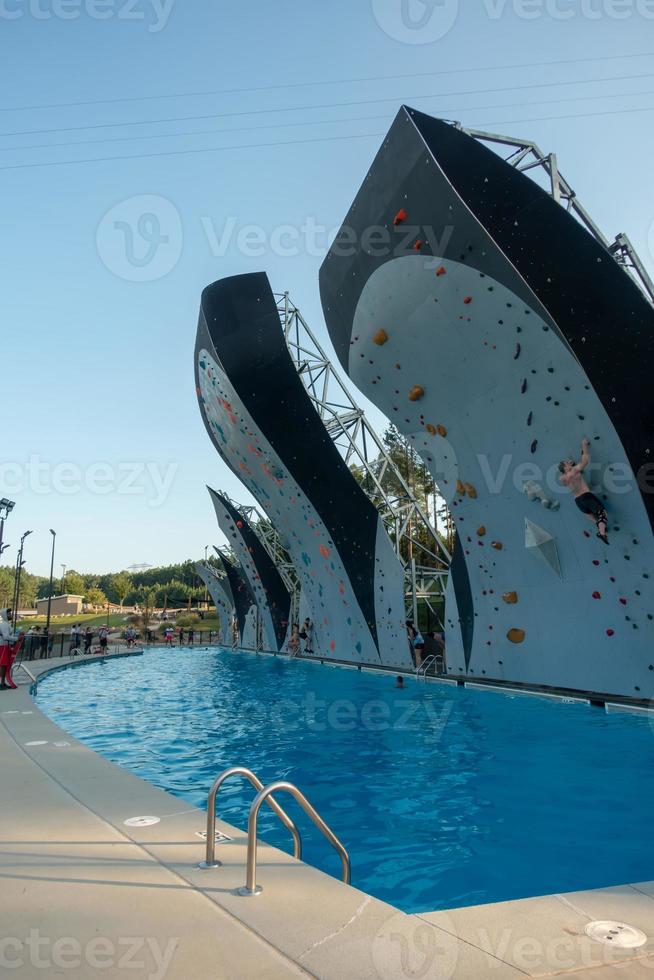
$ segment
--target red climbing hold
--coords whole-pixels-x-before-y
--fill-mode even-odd
[[[436,271],[436,275],[440,277],[447,274],[447,271],[444,266],[442,266]]]
[[[600,592],[596,591],[592,594],[593,599],[599,600],[600,598],[601,600],[601,596]]]
[[[419,252],[422,249],[423,243],[421,240],[417,240],[419,241],[416,241],[413,247],[414,250]]]
[[[615,635],[615,631],[612,629],[607,629],[606,632],[607,636],[611,637]]]
[[[624,606],[628,605],[627,604],[627,599],[623,597],[622,596],[619,600],[620,603]]]
[[[593,564],[594,566],[598,566],[600,565],[600,561],[598,560],[593,560]]]
[[[396,226],[406,221],[408,216],[406,211],[403,207],[396,215],[394,219],[394,225]]]
[[[466,296],[464,300],[464,304],[467,305],[471,304],[473,300],[473,297],[471,296]]]
[[[236,525],[239,530],[243,528],[243,522],[239,520],[236,523]]]

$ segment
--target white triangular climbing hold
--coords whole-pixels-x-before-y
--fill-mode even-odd
[[[547,564],[556,575],[560,578],[562,577],[560,563],[555,538],[548,532],[528,519],[525,519],[525,548],[529,550]]]

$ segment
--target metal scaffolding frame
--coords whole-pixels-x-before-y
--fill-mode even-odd
[[[574,190],[560,172],[556,154],[543,152],[536,143],[530,140],[490,133],[465,127],[457,120],[451,124],[464,133],[485,144],[490,144],[491,148],[509,164],[524,173],[540,168],[545,173],[549,192],[555,201],[575,216],[586,229],[607,251],[614,259],[635,281],[648,301],[654,305],[654,283],[626,233],[619,233],[612,242],[608,240],[578,199]],[[501,149],[507,147],[511,150],[508,156],[504,156]]]
[[[378,510],[405,571],[407,612],[417,621],[418,601],[423,600],[439,620],[438,613],[432,603],[444,596],[451,559],[449,551],[425,509],[419,502],[381,440],[341,379],[329,358],[299,310],[285,293],[275,295],[288,349],[305,388],[324,425],[348,467],[356,466],[363,473],[362,488]],[[447,514],[445,503],[442,499],[437,512]],[[403,543],[410,559],[405,561],[402,555]],[[424,541],[418,540],[417,531],[422,529]]]

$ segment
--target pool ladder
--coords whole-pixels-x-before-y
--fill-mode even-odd
[[[437,655],[430,655],[416,670],[416,677],[426,679],[427,671],[432,665],[436,663],[437,659]]]
[[[290,794],[298,803],[338,853],[341,860],[343,882],[350,885],[351,875],[349,855],[346,849],[302,793],[293,783],[277,780],[266,787],[251,770],[244,767],[233,767],[226,770],[217,777],[208,795],[207,816],[206,851],[205,860],[197,866],[204,870],[221,867],[222,863],[215,857],[216,817],[216,798],[221,787],[229,779],[239,776],[247,779],[258,793],[251,804],[248,819],[247,866],[245,886],[239,889],[239,894],[247,896],[259,895],[264,889],[256,883],[257,861],[257,827],[259,811],[265,801],[293,836],[294,856],[299,861],[302,857],[302,843],[300,834],[295,824],[274,798],[273,794],[283,792]]]

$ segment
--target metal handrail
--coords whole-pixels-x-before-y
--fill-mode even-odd
[[[259,794],[255,800],[259,798],[264,788],[263,784],[252,771],[244,767],[233,767],[226,770],[217,777],[208,795],[206,854],[205,861],[199,863],[198,867],[204,870],[220,867],[223,863],[215,859],[215,841],[216,799],[218,791],[225,781],[235,776],[241,776],[247,779]],[[269,794],[266,801],[292,835],[294,844],[294,857],[300,861],[302,855],[302,843],[298,829],[291,819]]]
[[[294,784],[283,781],[278,781],[261,790],[253,802],[249,813],[248,826],[247,876],[245,886],[239,889],[239,895],[252,896],[260,894],[263,889],[256,882],[257,860],[257,822],[260,809],[264,802],[269,802],[273,793],[286,792],[292,796],[336,850],[341,858],[342,870],[342,882],[350,884],[351,876],[349,856],[346,849],[302,793]]]
[[[430,666],[435,663],[437,659],[437,655],[430,655],[416,670],[416,676],[419,677],[422,672],[423,677],[426,677],[426,673]]]

